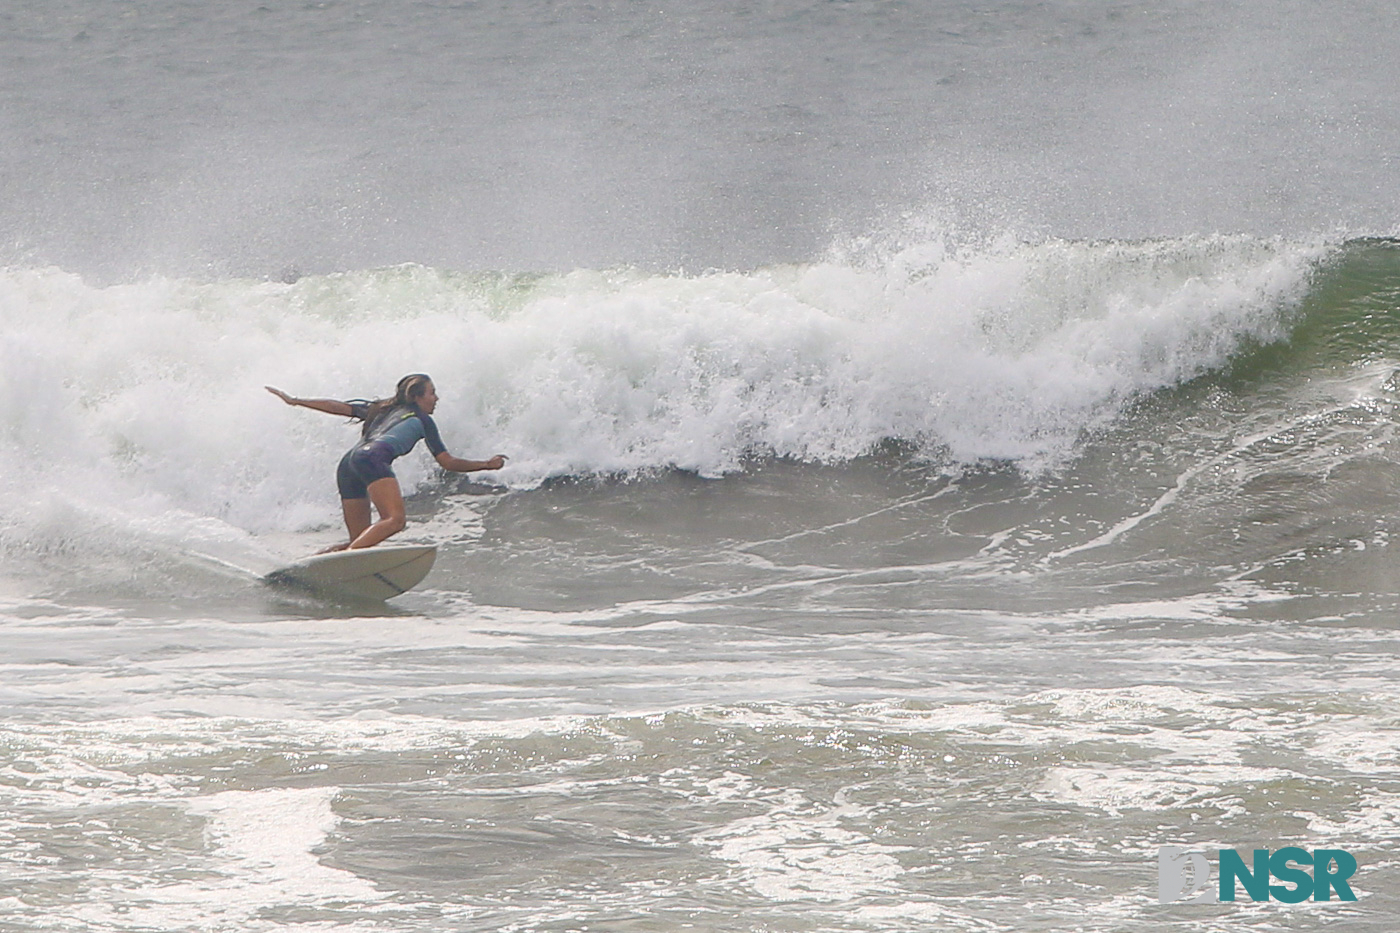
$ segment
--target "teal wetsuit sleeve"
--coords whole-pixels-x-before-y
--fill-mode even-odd
[[[442,441],[438,430],[431,416],[420,413],[419,418],[423,425],[425,443],[430,453],[435,457],[440,454],[446,452],[446,448]]]

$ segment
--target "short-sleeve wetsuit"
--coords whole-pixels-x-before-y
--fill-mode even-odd
[[[393,477],[392,461],[410,451],[420,439],[425,440],[428,450],[435,456],[446,451],[435,424],[430,416],[411,404],[391,407],[365,427],[361,442],[342,457],[337,472],[337,483],[342,499],[367,499],[369,484],[380,479]],[[364,419],[370,404],[356,400],[349,402],[353,417]]]

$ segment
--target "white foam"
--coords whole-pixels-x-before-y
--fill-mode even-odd
[[[349,872],[324,865],[312,851],[323,843],[337,821],[331,807],[338,787],[229,791],[188,800],[188,811],[205,819],[206,850],[201,865],[205,878],[164,885],[149,885],[136,892],[110,891],[100,900],[75,909],[73,919],[125,929],[179,929],[253,925],[259,928],[275,926],[263,920],[266,912],[278,909],[352,905],[357,914],[374,913],[381,896],[372,884]]]
[[[247,875],[280,897],[291,899],[377,899],[373,886],[349,872],[326,867],[310,851],[323,843],[337,822],[331,806],[340,789],[336,787],[316,787],[251,791],[228,791],[189,800],[189,812],[206,817],[206,838],[230,867],[224,870],[231,876]]]
[[[844,800],[842,791],[830,805],[811,802],[795,789],[745,788],[744,798],[763,802],[769,809],[761,815],[739,819],[717,829],[692,837],[696,845],[713,847],[715,856],[736,863],[741,880],[762,896],[775,900],[844,901],[858,897],[899,891],[896,881],[904,871],[894,855],[909,848],[880,844],[850,826],[869,812]]]
[[[409,370],[433,373],[443,399],[437,416],[450,448],[464,456],[512,455],[502,480],[524,487],[556,474],[682,468],[710,476],[737,469],[752,450],[812,460],[840,460],[863,454],[885,438],[902,438],[958,463],[1001,457],[1038,469],[1064,460],[1083,433],[1110,420],[1131,398],[1220,366],[1247,340],[1277,340],[1323,246],[1237,238],[1195,238],[1141,244],[1001,243],[974,250],[911,248],[895,256],[689,277],[579,272],[509,284],[415,267],[307,278],[293,285],[235,280],[206,283],[162,279],[98,289],[56,269],[0,271],[0,467],[21,492],[0,504],[0,546],[30,550],[126,548],[134,540],[209,536],[208,520],[257,533],[337,525],[333,467],[356,430],[322,414],[287,408],[261,390],[267,382],[304,396],[380,396]],[[399,475],[411,489],[435,475],[429,457],[400,460]]]
[[[1363,794],[1357,805],[1337,819],[1329,818],[1310,811],[1295,811],[1298,816],[1308,820],[1308,829],[1327,839],[1360,839],[1369,842],[1380,841],[1388,847],[1394,847],[1394,841],[1400,833],[1400,794],[1372,791]]]
[[[1079,767],[1055,767],[1048,770],[1040,784],[1038,794],[1047,799],[1097,809],[1116,817],[1125,810],[1164,811],[1188,809],[1216,809],[1227,815],[1237,815],[1247,811],[1239,794],[1230,787],[1246,788],[1253,783],[1298,776],[1293,772],[1268,768],[1182,766],[1174,768],[1164,761],[1154,761],[1151,768]]]

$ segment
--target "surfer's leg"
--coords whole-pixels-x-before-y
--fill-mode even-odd
[[[372,524],[371,506],[366,482],[357,466],[357,455],[362,455],[361,448],[354,448],[346,453],[338,465],[337,474],[337,484],[341,499],[344,519],[348,534],[345,543],[330,547],[319,553],[327,553],[348,549],[351,543]]]
[[[342,499],[343,514],[348,534],[346,543],[327,549],[327,552],[347,549],[354,540],[362,534],[372,524],[371,501],[367,496],[363,498]]]
[[[405,505],[397,479],[391,476],[371,482],[368,486],[369,497],[379,515],[379,520],[366,528],[359,535],[353,535],[350,548],[355,549],[370,547],[379,543],[403,529],[406,524]],[[368,508],[366,504],[365,510],[367,518]]]

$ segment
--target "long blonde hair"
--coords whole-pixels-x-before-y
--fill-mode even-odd
[[[393,397],[376,400],[370,403],[365,414],[362,435],[367,437],[373,424],[390,409],[400,406],[411,405],[416,407],[418,399],[425,394],[427,385],[432,381],[428,375],[420,373],[406,375],[399,380]]]

